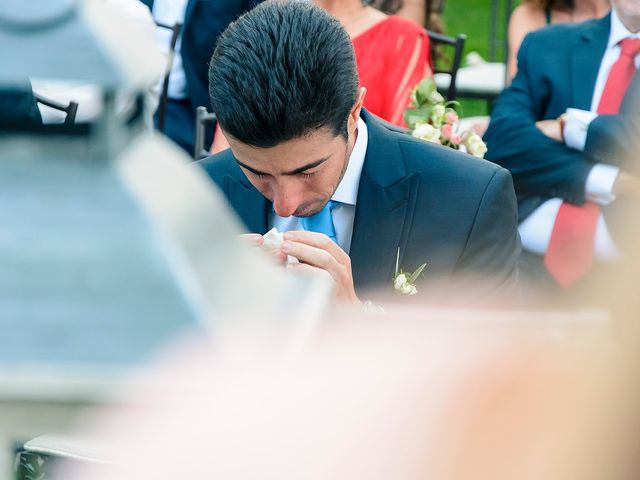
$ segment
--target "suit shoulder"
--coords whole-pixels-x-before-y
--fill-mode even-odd
[[[570,39],[580,36],[593,30],[602,27],[606,19],[593,19],[578,23],[561,23],[549,25],[526,34],[525,39],[529,42],[533,41],[538,45],[542,44],[547,45],[549,44],[557,49],[557,48],[565,43]]]
[[[219,153],[200,160],[197,162],[214,180],[225,175],[237,176],[241,171],[238,165],[235,161],[233,155],[229,149],[227,149]]]
[[[460,178],[471,184],[485,184],[489,181],[499,172],[509,175],[505,169],[493,163],[450,148],[408,137],[402,137],[399,142],[408,174],[418,174],[434,177]]]

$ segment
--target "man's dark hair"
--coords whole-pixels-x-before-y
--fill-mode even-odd
[[[336,135],[347,136],[347,118],[358,96],[358,79],[352,43],[347,33],[338,21],[322,9],[304,1],[269,0],[261,4],[232,23],[219,38],[209,69],[209,92],[214,113],[223,129],[241,142],[258,147],[271,147],[288,140],[302,137],[319,128],[327,127]]]

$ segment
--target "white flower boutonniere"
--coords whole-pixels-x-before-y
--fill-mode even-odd
[[[419,277],[428,264],[424,263],[413,272],[410,274],[403,272],[399,267],[399,263],[400,249],[398,249],[397,254],[393,284],[394,289],[399,293],[405,295],[414,295],[418,292],[415,283],[416,279]]]

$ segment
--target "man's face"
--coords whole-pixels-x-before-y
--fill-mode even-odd
[[[640,0],[613,0],[613,6],[621,20],[628,29],[633,32],[636,32],[640,30]]]
[[[272,202],[276,214],[283,217],[294,216],[303,217],[315,214],[329,201],[337,188],[347,168],[349,157],[353,148],[357,134],[357,124],[364,95],[364,88],[357,102],[349,116],[347,125],[348,135],[347,140],[341,135],[334,135],[329,128],[321,128],[303,137],[290,140],[269,148],[259,148],[245,144],[227,134],[228,141],[236,159],[248,179],[259,192]]]

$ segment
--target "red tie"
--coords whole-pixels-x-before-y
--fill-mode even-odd
[[[552,276],[563,288],[568,288],[591,269],[595,237],[595,233],[600,212],[600,208],[594,203],[588,202],[581,206],[577,206],[563,201],[556,217],[550,240],[544,260],[545,265]]]
[[[625,38],[620,43],[620,55],[617,61],[613,65],[609,73],[597,110],[598,114],[614,114],[618,113],[624,95],[636,72],[635,61],[635,56],[640,53],[640,39],[636,38]]]
[[[595,236],[600,210],[596,204],[588,202],[581,206],[575,206],[563,201],[557,215],[544,261],[549,272],[561,286],[568,288],[591,269],[592,265]],[[597,112],[601,114],[617,114],[624,95],[636,72],[635,63],[635,56],[640,53],[640,39],[627,38],[620,42],[620,56],[611,69],[601,97]]]

